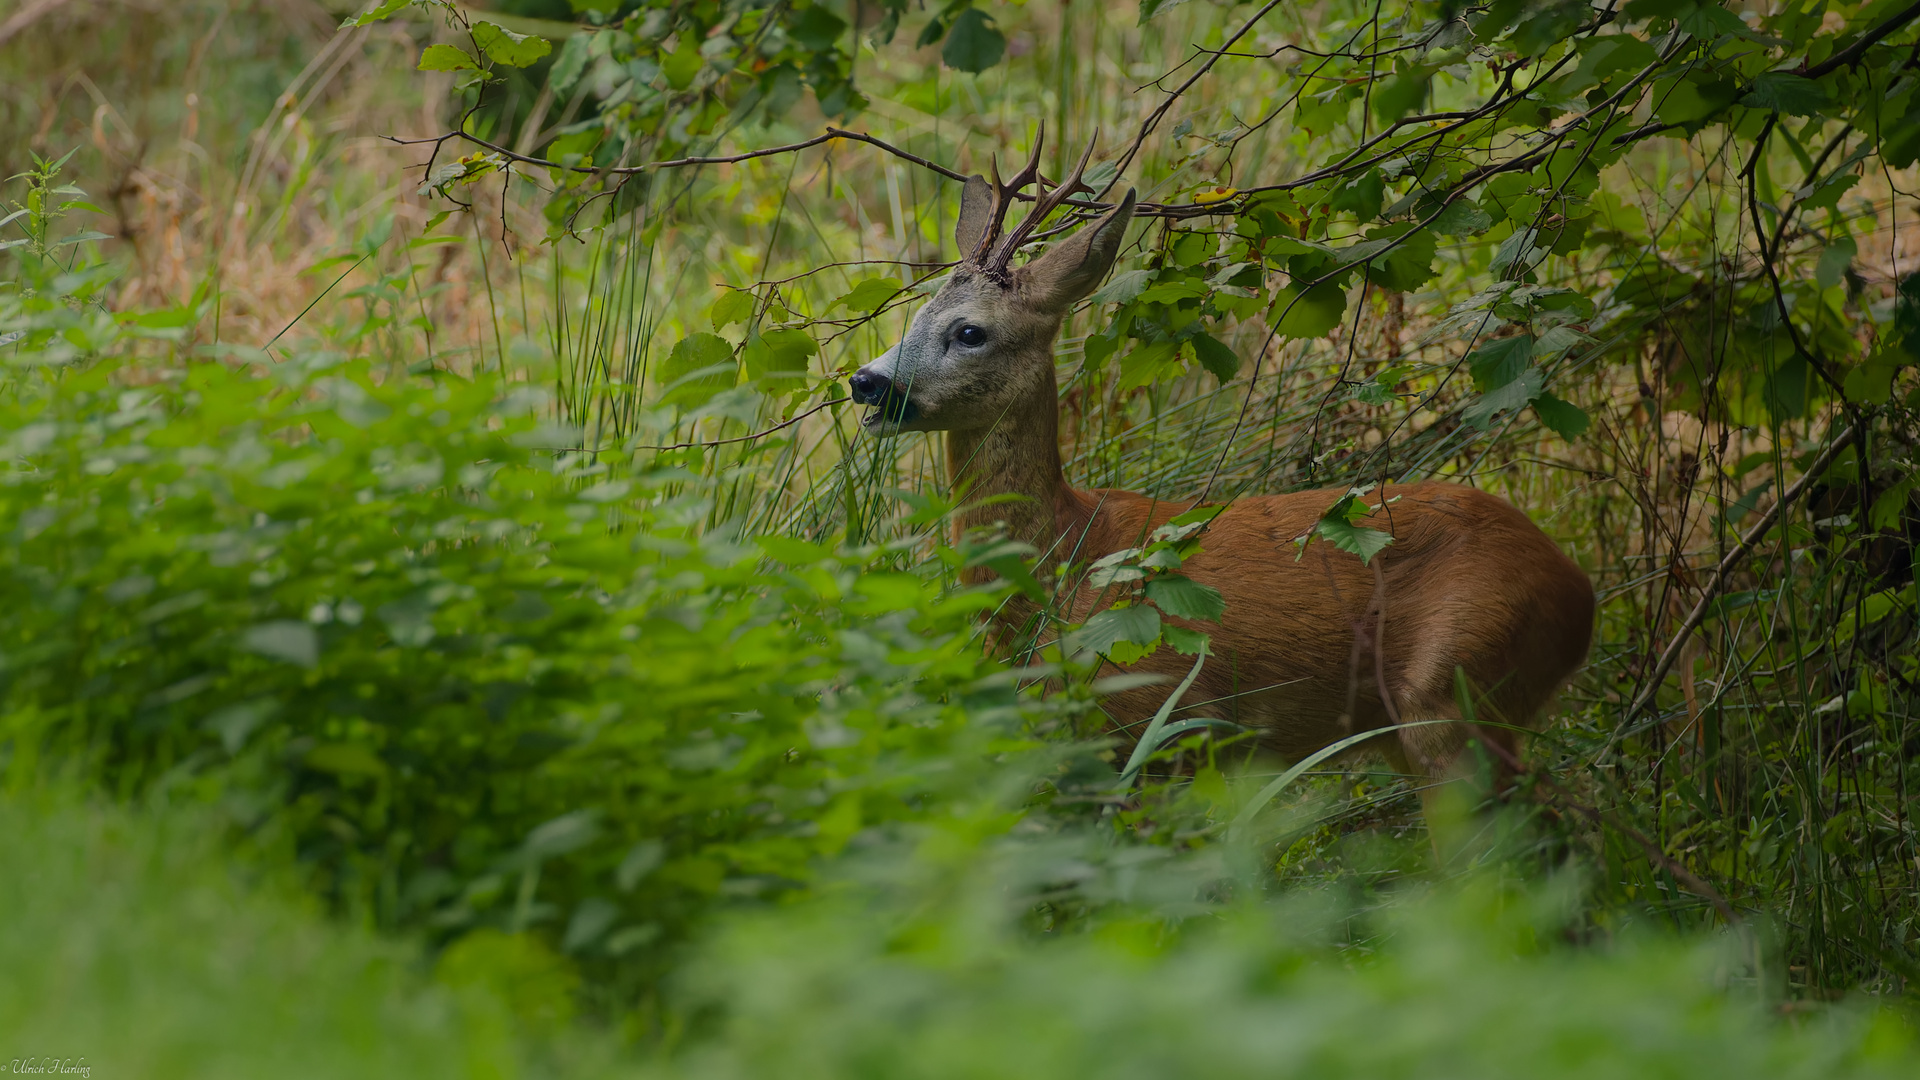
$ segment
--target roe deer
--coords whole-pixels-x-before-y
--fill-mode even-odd
[[[1407,720],[1456,720],[1455,669],[1461,667],[1478,695],[1475,717],[1528,726],[1587,655],[1596,599],[1588,576],[1524,515],[1499,497],[1457,484],[1424,482],[1375,489],[1384,506],[1365,521],[1395,538],[1368,566],[1359,557],[1319,541],[1300,559],[1294,539],[1309,532],[1342,491],[1325,490],[1240,498],[1214,519],[1180,572],[1219,590],[1228,604],[1207,662],[1183,702],[1229,702],[1219,712],[1258,731],[1263,745],[1295,760],[1349,735]],[[862,425],[880,438],[911,431],[945,431],[949,481],[975,503],[958,514],[957,531],[1003,523],[1011,535],[1038,548],[1043,566],[1070,560],[1077,566],[1142,543],[1151,530],[1190,507],[1119,490],[1078,490],[1065,483],[1057,441],[1058,409],[1053,345],[1069,307],[1091,293],[1115,261],[1135,203],[1131,189],[1115,208],[1021,266],[1011,259],[1044,217],[1077,191],[1092,145],[1068,181],[1051,188],[1037,173],[1038,141],[1032,159],[1012,182],[967,180],[956,235],[963,258],[947,283],[914,316],[899,343],[851,376],[854,401],[875,406]],[[1470,734],[1464,723],[1409,726],[1373,742],[1400,771],[1424,777],[1423,802],[1459,767]],[[1118,729],[1137,734],[1165,694],[1144,687],[1107,699]],[[1058,614],[1079,623],[1101,606],[1099,590],[1061,585]],[[1164,647],[1129,670],[1181,677],[1191,662]],[[1016,229],[1003,236],[1004,216],[1016,190],[1035,183],[1036,206]],[[1510,761],[1512,740],[1499,728],[1473,732],[1501,742],[1499,758]]]

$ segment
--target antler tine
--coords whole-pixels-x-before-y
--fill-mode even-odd
[[[1033,209],[997,249],[989,267],[995,274],[1005,274],[1013,255],[1045,218],[1078,191],[1087,190],[1081,181],[1099,138],[1097,130],[1070,175],[1050,192],[1045,190],[1043,180],[1036,179],[1040,192]]]
[[[971,252],[967,253],[965,261],[976,266],[982,265],[1002,229],[1007,209],[1007,193],[1001,182],[996,153],[990,156],[989,175],[991,179],[989,184],[991,199],[987,225]]]
[[[1029,184],[1040,184],[1039,166],[1044,144],[1045,134],[1044,119],[1037,126],[1034,140],[1028,162],[1007,186],[1008,195],[1013,194]]]
[[[988,223],[969,260],[982,268],[994,264],[1004,269],[1004,260],[988,257],[1004,233],[1006,216],[1019,190],[1031,184],[1038,185],[1042,183],[1039,167],[1044,141],[1044,120],[1038,126],[1028,162],[1010,181],[1002,182],[997,167],[997,154],[992,157],[990,167],[992,199]]]

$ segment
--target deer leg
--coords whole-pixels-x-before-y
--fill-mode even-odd
[[[1503,801],[1513,792],[1519,761],[1515,734],[1508,729],[1465,721],[1457,704],[1448,698],[1445,702],[1402,703],[1401,712],[1406,719],[1452,721],[1400,729],[1396,757],[1406,765],[1403,771],[1415,778],[1437,865],[1445,866],[1460,859],[1478,857],[1493,843],[1491,806]]]

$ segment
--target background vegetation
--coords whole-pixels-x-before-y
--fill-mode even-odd
[[[0,12],[0,165],[11,179],[0,302],[0,759],[7,773],[4,949],[24,976],[0,998],[9,1044],[117,1070],[254,1073],[277,1054],[315,1074],[419,1066],[453,1073],[918,1074],[1411,1071],[1675,1073],[1726,1060],[1777,1075],[1910,1071],[1920,851],[1914,832],[1914,303],[1915,9],[1898,4],[1170,5],[499,4],[496,11],[393,2],[342,28],[349,4],[26,0]],[[882,348],[945,268],[959,175],[1020,159],[1045,121],[1049,177],[1098,134],[1089,202],[1127,184],[1147,203],[1118,274],[1070,324],[1058,354],[1069,478],[1188,498],[1443,475],[1519,503],[1592,574],[1604,600],[1595,654],[1531,749],[1524,791],[1458,859],[1435,866],[1407,783],[1363,762],[1277,763],[1189,727],[1124,782],[1132,738],[1103,742],[1097,696],[1119,685],[1043,649],[1016,670],[984,654],[977,625],[1006,592],[956,584],[969,563],[1018,577],[1017,551],[947,535],[935,440],[861,441],[839,380]],[[309,993],[261,995],[301,971]]]

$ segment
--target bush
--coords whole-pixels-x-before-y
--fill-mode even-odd
[[[65,761],[123,796],[158,788],[221,804],[237,824],[291,843],[316,888],[338,908],[386,927],[425,927],[442,939],[486,927],[509,935],[535,929],[551,946],[643,984],[689,925],[713,903],[785,890],[868,824],[919,814],[940,778],[910,765],[919,749],[990,737],[1017,699],[968,640],[991,591],[945,589],[891,548],[842,554],[794,541],[754,542],[692,527],[705,509],[699,481],[669,461],[616,478],[567,431],[543,422],[543,395],[525,385],[382,372],[338,355],[142,363],[110,319],[42,289],[26,345],[111,347],[99,358],[47,364],[48,350],[23,349],[0,414],[0,735],[16,778]]]
[[[915,857],[896,852],[884,869],[842,895],[796,909],[734,920],[706,956],[686,965],[685,1000],[726,1018],[715,1033],[680,1058],[670,1075],[710,1080],[771,1076],[836,1078],[1203,1077],[1855,1077],[1911,1075],[1917,1055],[1909,1021],[1861,1003],[1835,1008],[1780,1005],[1781,984],[1755,979],[1757,934],[1695,940],[1642,931],[1576,943],[1566,931],[1578,906],[1566,884],[1503,885],[1490,875],[1372,912],[1331,890],[1261,897],[1256,872],[1236,881],[1240,899],[1193,918],[1194,886],[1220,872],[1219,862],[1142,856],[1093,841],[995,839],[970,860],[951,857],[960,836],[936,830]],[[1034,934],[1029,912],[1059,900],[1064,882],[1106,902],[1102,915],[1076,932]]]

